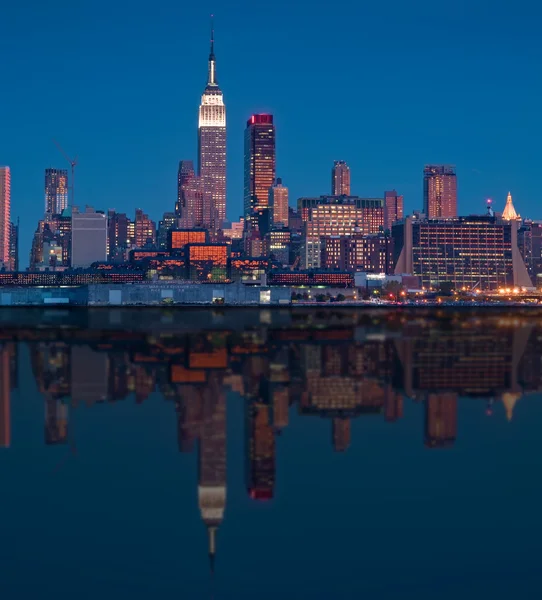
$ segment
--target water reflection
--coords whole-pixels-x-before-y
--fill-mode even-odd
[[[424,443],[429,449],[453,446],[458,435],[458,397],[481,399],[480,411],[492,416],[496,403],[503,403],[506,419],[513,420],[515,404],[523,397],[542,390],[542,324],[531,314],[508,317],[499,314],[449,313],[420,316],[418,312],[365,314],[345,311],[335,314],[268,312],[254,315],[214,313],[207,329],[195,331],[184,325],[176,330],[139,326],[139,332],[119,327],[70,329],[23,327],[4,327],[0,344],[0,446],[6,448],[17,442],[11,438],[10,395],[18,384],[19,370],[32,373],[44,403],[44,444],[76,444],[70,428],[70,413],[82,405],[123,401],[146,402],[156,390],[170,403],[177,422],[179,452],[198,452],[198,505],[208,532],[209,558],[213,569],[218,530],[225,514],[227,492],[226,445],[227,394],[239,395],[245,400],[246,494],[255,501],[267,501],[274,497],[277,474],[276,447],[294,409],[301,416],[329,419],[330,443],[336,452],[346,452],[352,443],[351,422],[374,415],[392,423],[402,418],[405,401],[424,403]],[[22,345],[28,345],[31,369],[19,364],[18,355]],[[193,321],[204,320],[210,314],[202,310]]]

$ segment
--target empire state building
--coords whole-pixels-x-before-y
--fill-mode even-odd
[[[208,82],[203,94],[199,110],[198,139],[198,172],[201,179],[202,189],[202,225],[214,232],[221,228],[226,216],[226,114],[223,96],[216,79],[216,62],[214,52],[214,29],[211,30],[211,44],[208,67]]]

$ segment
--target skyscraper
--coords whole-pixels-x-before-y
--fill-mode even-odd
[[[181,219],[180,227],[185,228],[199,227],[203,226],[203,196],[202,191],[201,178],[196,175],[192,161],[188,160],[183,160],[179,162],[178,175],[178,193],[175,211],[176,216]]]
[[[424,204],[423,211],[427,218],[449,218],[457,216],[457,181],[455,167],[448,165],[426,165],[424,169]]]
[[[211,44],[208,65],[208,81],[202,97],[199,112],[198,137],[198,173],[201,178],[202,188],[202,225],[214,231],[221,228],[226,216],[226,112],[222,92],[218,85],[216,77],[216,62],[214,52],[214,29],[211,30]]]
[[[107,225],[107,218],[104,213],[95,211],[92,207],[87,206],[84,212],[80,212],[76,207],[72,208],[72,232],[71,240],[72,244],[71,261],[72,268],[88,268],[93,262],[105,262],[107,259],[107,238],[108,234]]]
[[[332,170],[331,195],[350,195],[350,169],[345,161],[335,161]]]
[[[275,128],[273,122],[273,116],[269,114],[255,114],[248,119],[245,133],[244,156],[244,208],[245,216],[268,208],[269,200],[269,191],[275,182]]]
[[[15,271],[19,271],[19,220],[17,220],[17,223],[10,223],[10,270]]]
[[[271,218],[272,226],[276,227],[278,224],[288,228],[289,213],[288,208],[288,188],[282,184],[282,181],[279,177],[274,185],[269,190],[269,207],[271,211]]]
[[[4,266],[9,269],[10,261],[10,237],[11,229],[10,212],[11,192],[10,183],[11,185],[10,168],[6,166],[0,168],[0,267]]]
[[[403,196],[397,194],[396,190],[386,191],[384,199],[384,230],[390,229],[394,222],[403,218]]]
[[[64,169],[57,169],[49,168],[45,170],[45,213],[50,215],[62,213],[63,210],[68,207],[68,172]]]

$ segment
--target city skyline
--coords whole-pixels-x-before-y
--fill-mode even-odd
[[[368,119],[360,119],[370,131],[362,138],[372,146],[369,154],[355,150],[347,133],[343,131],[331,134],[331,127],[336,122],[333,103],[323,113],[321,101],[316,100],[309,109],[311,116],[318,110],[322,119],[323,135],[330,152],[309,148],[298,166],[294,158],[307,143],[293,139],[299,135],[301,123],[299,108],[293,105],[288,94],[278,85],[266,95],[262,92],[262,83],[257,81],[251,86],[249,95],[245,93],[243,100],[239,96],[239,91],[244,90],[240,72],[237,76],[233,70],[243,65],[250,71],[254,63],[252,57],[241,57],[235,44],[221,42],[220,56],[221,81],[227,94],[229,111],[228,176],[231,200],[228,217],[233,219],[242,212],[239,203],[239,183],[242,178],[239,156],[243,153],[239,141],[242,136],[242,122],[255,110],[269,110],[275,114],[278,127],[281,133],[278,171],[288,184],[292,201],[301,195],[325,193],[328,185],[329,164],[337,156],[344,158],[350,165],[355,176],[353,193],[373,196],[381,190],[394,188],[405,197],[405,213],[420,207],[420,184],[418,174],[420,165],[430,161],[451,162],[456,163],[461,182],[461,191],[459,199],[459,214],[465,213],[464,207],[490,196],[498,203],[511,187],[518,208],[522,215],[537,217],[533,203],[535,181],[529,178],[530,166],[535,156],[516,143],[516,132],[503,126],[497,145],[480,144],[485,139],[479,128],[485,124],[484,118],[470,133],[476,143],[469,145],[471,149],[460,149],[458,133],[466,133],[465,129],[455,132],[449,130],[441,139],[434,137],[430,119],[426,120],[423,128],[417,126],[418,132],[422,136],[412,152],[405,151],[405,125],[396,133],[394,155],[403,158],[399,167],[390,168],[387,164],[379,138],[384,139],[389,129],[384,118],[378,118],[385,109],[393,122],[404,115],[404,109],[383,102],[376,119],[370,119],[375,125],[369,124]],[[149,182],[143,181],[135,193],[124,163],[130,159],[130,149],[127,153],[125,146],[119,146],[114,123],[112,128],[113,136],[104,148],[103,141],[99,142],[102,155],[100,160],[108,162],[113,155],[121,157],[114,169],[96,170],[89,150],[96,146],[97,141],[89,143],[85,127],[73,130],[74,134],[64,131],[64,124],[58,113],[53,111],[51,118],[55,121],[44,120],[42,127],[35,128],[34,120],[21,129],[20,142],[11,135],[12,123],[7,123],[6,147],[0,148],[0,162],[11,166],[17,186],[13,203],[18,207],[14,214],[23,216],[33,212],[32,206],[36,207],[40,193],[39,186],[32,182],[38,161],[34,158],[36,152],[41,154],[39,171],[48,164],[62,165],[61,158],[50,141],[52,135],[60,139],[71,154],[80,153],[81,159],[78,168],[78,195],[81,206],[88,203],[106,210],[113,206],[122,211],[128,210],[127,202],[133,202],[148,210],[142,198],[151,196]],[[157,221],[163,211],[169,210],[175,195],[170,175],[166,175],[165,164],[174,165],[185,156],[193,156],[193,133],[191,139],[189,131],[194,126],[194,118],[189,116],[189,104],[194,111],[194,101],[197,102],[197,79],[201,80],[201,51],[207,43],[206,28],[208,14],[199,9],[188,11],[186,18],[201,25],[188,32],[187,44],[196,60],[194,66],[183,67],[182,104],[181,117],[186,135],[176,130],[166,140],[165,150],[159,148],[151,162],[169,157],[156,171],[160,176],[160,182],[153,176],[153,186],[159,186],[152,195],[156,210],[150,216]],[[528,70],[529,61],[535,58],[531,55],[523,57],[522,48],[501,50],[490,40],[484,46],[489,67],[476,85],[485,87],[484,102],[491,96],[490,115],[496,115],[496,104],[500,103],[491,92],[497,82],[492,69],[493,61],[496,65],[501,55],[512,57],[515,53],[520,68],[510,77],[518,96],[525,98],[530,95],[518,92],[523,88],[536,85],[520,78],[521,73]],[[179,115],[174,117],[167,107],[163,115],[155,115],[150,119],[143,119],[140,139],[151,143],[158,133],[164,138],[162,133],[165,119],[172,123],[179,122]],[[270,49],[265,49],[260,57],[271,76],[282,71],[285,84],[292,85],[292,70],[284,69],[285,65],[282,50],[272,56]],[[237,24],[227,15],[219,15],[220,35],[231,39],[240,27],[251,36],[246,20],[255,17],[241,14]],[[447,99],[439,95],[435,108],[453,120],[456,114],[453,109],[451,116],[446,109],[453,102],[459,102],[457,109],[462,108],[463,100],[456,95]],[[27,249],[34,225],[24,221],[21,225],[21,247]],[[307,34],[302,34],[302,41],[310,52],[315,53],[315,65],[325,57],[317,49]],[[480,50],[482,43],[478,36],[475,41],[473,28],[466,24],[467,45]],[[493,14],[488,29],[494,33],[505,25],[502,15]],[[169,67],[170,59],[166,57],[164,66],[152,77],[153,85],[165,81],[163,69]],[[499,113],[501,119],[511,120],[516,100],[507,98],[508,113]],[[507,20],[508,38],[517,34],[517,23],[513,17]],[[478,111],[481,100],[476,87],[469,100],[473,105],[473,111]],[[23,164],[20,144],[24,140],[25,155],[30,145],[30,159]],[[375,72],[376,68],[368,67],[367,75],[375,84],[379,77]],[[310,15],[308,26],[317,26],[321,15]],[[119,101],[119,82],[114,88],[111,102]],[[29,125],[34,127],[33,134],[36,144],[28,144]],[[75,118],[73,111],[67,110],[64,121],[68,124]],[[357,42],[353,58],[361,55],[363,42]],[[18,10],[10,7],[6,16],[8,23]],[[96,124],[97,117],[92,112],[87,112],[89,123]],[[416,11],[415,6],[406,23],[412,27]],[[343,41],[337,52],[345,52],[351,42]],[[376,9],[376,14],[369,15],[371,22],[378,22],[381,17]],[[503,143],[507,135],[510,139],[507,148],[515,147],[513,156]],[[173,140],[173,134],[178,141],[174,150],[169,144],[169,139]],[[408,109],[413,109],[412,120],[416,122],[416,110],[409,102]],[[294,13],[292,24],[284,23],[285,28],[293,26],[298,18]],[[307,64],[308,74],[312,76],[315,66]],[[460,11],[457,15],[459,22],[468,17]],[[415,49],[410,41],[406,52],[415,53]],[[378,57],[378,61],[385,62],[391,57],[386,55]],[[85,83],[85,70],[76,74]],[[8,32],[8,43],[15,43],[15,39]],[[527,119],[530,113],[523,110],[521,119]],[[445,27],[453,29],[457,24],[448,22]],[[186,151],[182,146],[182,137],[186,138]],[[312,180],[308,181],[306,176],[310,168]],[[138,20],[141,15],[135,14],[129,18]],[[377,137],[375,129],[377,122],[380,130]],[[469,14],[469,20],[475,20],[476,15]],[[175,102],[179,104],[179,94],[175,94]],[[419,110],[425,109],[426,105],[422,102]],[[313,189],[305,189],[303,181]],[[526,160],[519,160],[524,151]],[[423,85],[416,94],[422,95]],[[277,64],[270,70],[273,59]],[[16,110],[13,122],[18,121]],[[14,67],[8,66],[8,75]],[[152,124],[154,134],[148,131]],[[123,182],[122,189],[115,187]],[[503,76],[509,74],[505,67]],[[173,106],[173,99],[166,106]],[[522,30],[522,36],[530,35]],[[365,108],[371,111],[365,100]],[[134,109],[128,107],[128,115]],[[48,131],[40,136],[40,130]],[[96,131],[100,134],[101,130],[99,125]],[[134,110],[139,100],[135,99]],[[164,26],[158,21],[155,25]],[[166,172],[171,173],[169,165]],[[24,174],[28,169],[30,176]],[[7,99],[11,106],[12,99]],[[138,142],[133,150],[138,149]],[[296,47],[301,40],[295,42]]]

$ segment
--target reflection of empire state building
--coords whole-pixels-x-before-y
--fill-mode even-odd
[[[226,400],[222,390],[220,380],[215,374],[209,374],[210,381],[203,394],[201,432],[199,443],[199,457],[198,500],[201,516],[208,530],[209,542],[209,554],[212,570],[216,549],[216,533],[223,519],[226,500]]]
[[[222,92],[218,85],[216,75],[216,62],[214,52],[214,31],[212,29],[208,71],[208,82],[203,94],[199,110],[198,137],[198,172],[200,176],[202,185],[202,223],[204,227],[215,231],[221,228],[226,215],[226,112]]]

